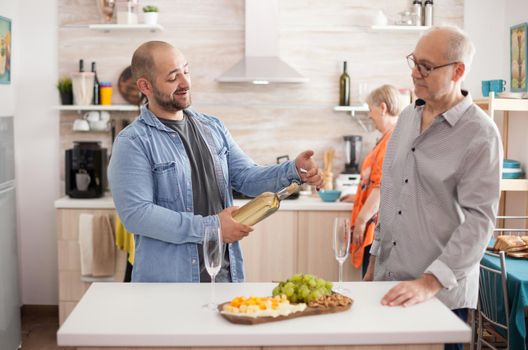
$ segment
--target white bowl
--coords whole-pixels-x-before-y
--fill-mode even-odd
[[[96,131],[102,131],[107,129],[108,123],[105,121],[91,121],[89,122],[90,126],[90,129]]]
[[[89,122],[83,119],[76,119],[73,124],[73,130],[76,131],[89,131],[90,129],[90,127]]]

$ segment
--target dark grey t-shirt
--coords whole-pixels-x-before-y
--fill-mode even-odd
[[[206,143],[198,131],[194,121],[186,115],[183,120],[179,121],[163,119],[159,118],[162,123],[178,133],[183,143],[190,162],[192,181],[194,214],[205,216],[215,215],[221,212],[224,208],[223,203],[217,183],[214,176],[214,164]],[[215,281],[222,282],[231,282],[229,256],[228,251],[226,248],[221,269],[216,277]],[[205,268],[202,245],[198,243],[198,247],[200,270],[200,282],[211,282],[210,276]]]

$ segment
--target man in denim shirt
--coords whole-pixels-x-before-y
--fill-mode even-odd
[[[166,42],[152,41],[141,45],[135,52],[132,59],[132,70],[139,89],[148,99],[148,105],[142,106],[139,118],[119,134],[115,141],[108,171],[109,182],[117,211],[128,230],[135,233],[136,248],[132,282],[197,282],[211,281],[204,268],[202,246],[205,226],[221,227],[223,241],[228,244],[220,272],[217,277],[218,281],[240,282],[244,280],[243,263],[239,241],[252,231],[252,227],[235,222],[232,217],[234,209],[231,188],[250,196],[255,196],[265,191],[276,191],[296,180],[320,187],[323,183],[320,171],[312,159],[313,151],[304,151],[295,160],[272,166],[258,166],[239,147],[221,121],[214,117],[191,110],[189,66],[182,53]],[[307,173],[299,173],[302,167]]]

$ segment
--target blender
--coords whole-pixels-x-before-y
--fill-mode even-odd
[[[360,181],[360,172],[359,161],[361,153],[362,140],[362,136],[356,135],[348,135],[344,136],[345,146],[345,167],[343,173],[340,174],[336,180],[336,189],[341,191],[341,197],[351,194],[355,194]]]

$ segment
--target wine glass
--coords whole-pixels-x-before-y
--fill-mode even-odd
[[[213,311],[217,311],[217,305],[215,302],[215,278],[221,267],[223,247],[220,228],[210,226],[206,226],[204,236],[203,247],[204,263],[207,271],[211,278],[211,293],[210,302],[203,306]]]
[[[333,248],[335,257],[339,264],[339,280],[338,287],[334,289],[336,292],[343,293],[349,292],[349,290],[343,288],[343,265],[348,257],[349,253],[351,238],[351,229],[350,222],[349,218],[338,217],[334,219],[333,236]]]

